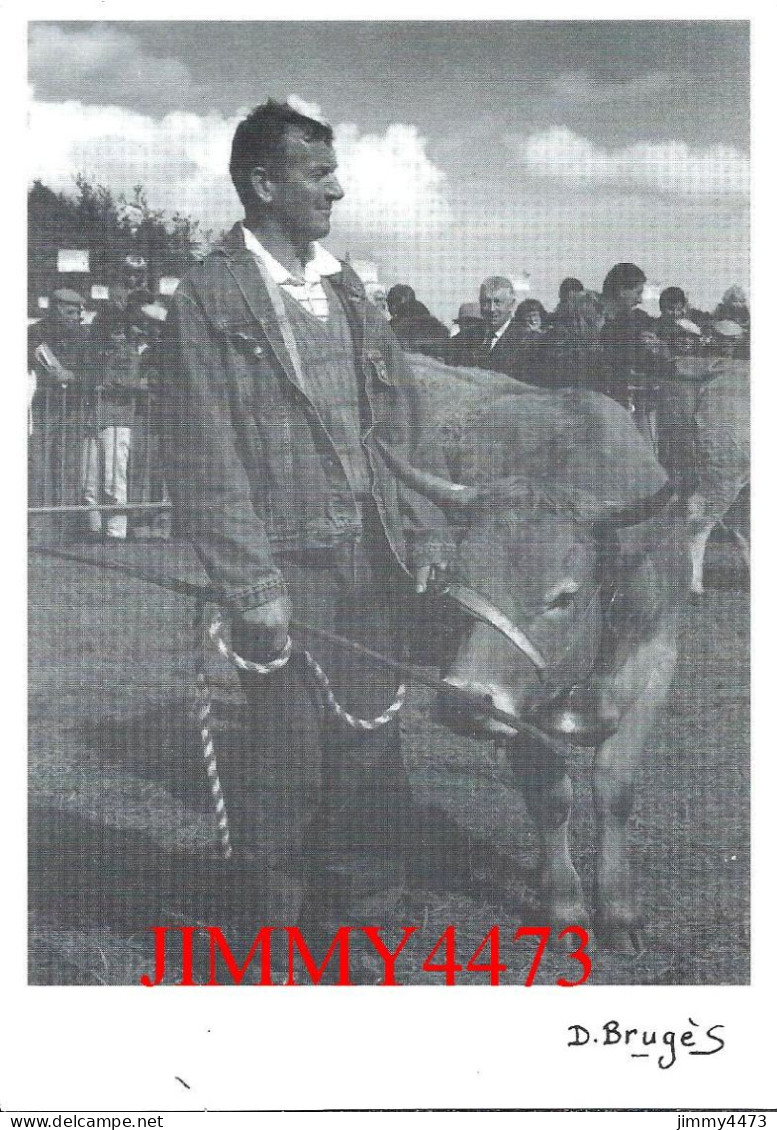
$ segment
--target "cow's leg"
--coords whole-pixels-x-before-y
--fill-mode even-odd
[[[572,803],[572,785],[568,773],[561,767],[530,767],[515,765],[515,772],[525,797],[527,808],[538,830],[540,842],[538,885],[543,906],[543,924],[552,926],[554,935],[569,925],[588,926],[588,916],[584,902],[581,882],[572,862],[569,841],[569,827]]]
[[[742,557],[745,566],[749,571],[750,567],[750,544],[749,539],[746,534],[735,525],[731,525],[730,529]]]
[[[615,694],[623,709],[619,731],[598,749],[595,757],[593,786],[597,842],[596,873],[596,935],[600,945],[618,952],[639,953],[643,949],[634,885],[628,859],[627,822],[633,806],[635,777],[642,749],[666,698],[672,679],[677,656],[676,634],[673,628],[667,628],[637,648],[615,677]]]
[[[692,572],[690,592],[695,595],[700,595],[704,594],[703,575],[704,558],[707,543],[715,523],[714,519],[710,519],[704,516],[704,500],[698,496],[693,496],[689,502],[688,535]]]

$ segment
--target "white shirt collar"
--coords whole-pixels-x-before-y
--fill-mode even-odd
[[[491,345],[493,346],[501,337],[505,333],[512,322],[513,318],[513,314],[511,317],[504,322],[497,330],[492,332]]]
[[[309,246],[310,256],[305,264],[303,280],[291,272],[269,253],[252,231],[243,225],[243,232],[246,249],[261,258],[271,277],[278,285],[300,285],[301,283],[312,284],[320,283],[322,277],[341,273],[342,265],[334,256],[318,243],[314,241]]]

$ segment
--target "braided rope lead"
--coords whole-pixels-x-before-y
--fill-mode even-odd
[[[303,654],[307,666],[319,687],[325,705],[333,715],[352,728],[361,731],[373,731],[389,723],[396,715],[403,706],[406,695],[406,687],[404,683],[399,685],[394,699],[384,712],[371,719],[361,719],[349,713],[338,703],[332,690],[330,681],[325,672],[308,651],[304,649]]]
[[[246,661],[227,645],[221,636],[222,618],[218,612],[213,613],[208,623],[203,604],[194,617],[194,658],[196,678],[196,691],[194,709],[201,736],[203,759],[216,818],[218,838],[223,857],[228,860],[232,855],[232,850],[227,812],[219,776],[211,726],[212,700],[206,669],[205,643],[206,627],[208,636],[216,645],[220,653],[238,669],[261,675],[268,675],[286,666],[291,656],[292,646],[289,636],[280,655],[264,664]],[[349,713],[337,701],[326,673],[306,649],[301,653],[320,691],[322,706],[352,729],[364,732],[373,731],[389,723],[403,706],[406,695],[406,684],[400,684],[393,701],[384,712],[372,719],[361,719]]]
[[[216,611],[212,616],[208,628],[208,634],[217,647],[220,653],[236,667],[241,670],[257,674],[266,675],[282,668],[287,665],[291,656],[292,645],[290,637],[287,636],[284,646],[279,655],[265,664],[249,661],[244,659],[228,646],[221,635],[221,630],[223,623],[221,615]]]
[[[216,819],[218,839],[223,857],[227,861],[232,855],[228,816],[218,772],[217,762],[211,727],[212,700],[206,672],[204,606],[201,606],[194,618],[194,657],[196,684],[194,711],[200,732],[203,758]]]
[[[406,695],[406,688],[404,684],[399,685],[394,700],[384,712],[371,719],[362,719],[351,714],[339,704],[332,690],[330,680],[322,668],[307,650],[302,650],[301,654],[321,693],[325,708],[332,714],[351,728],[361,731],[373,731],[389,723],[403,706]],[[285,666],[289,661],[292,648],[291,640],[288,636],[281,654],[264,664],[251,662],[242,658],[227,645],[221,636],[222,618],[216,611],[211,617],[208,627],[208,635],[218,648],[219,652],[239,669],[263,675],[269,674]]]

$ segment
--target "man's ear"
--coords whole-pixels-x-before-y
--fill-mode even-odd
[[[250,174],[251,184],[259,202],[265,205],[271,204],[274,199],[274,193],[275,183],[266,169],[262,166],[257,166],[252,169]]]

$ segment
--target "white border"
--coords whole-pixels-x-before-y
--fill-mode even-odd
[[[12,499],[12,545],[5,552],[3,575],[10,634],[6,636],[6,691],[14,708],[4,745],[2,1032],[7,1048],[0,1062],[0,1107],[51,1111],[482,1107],[774,1107],[774,837],[775,759],[770,707],[775,625],[768,590],[772,500],[769,455],[775,373],[766,338],[771,328],[775,287],[769,275],[774,248],[773,134],[775,18],[752,3],[667,3],[662,0],[629,12],[644,19],[751,19],[753,23],[753,104],[755,131],[753,308],[756,331],[754,406],[756,457],[754,594],[758,613],[754,625],[754,927],[752,987],[742,988],[459,989],[179,990],[30,988],[25,984],[24,724],[18,715],[23,700],[25,524],[23,498]],[[7,167],[2,184],[6,250],[4,344],[18,344],[4,380],[15,387],[24,364],[18,327],[25,325],[24,280],[25,179],[19,168],[24,150],[25,19],[177,19],[182,9],[169,1],[28,3],[24,11],[2,12],[1,44]],[[584,1055],[566,1050],[566,1025],[577,1021],[592,1028],[615,1015],[634,1026],[684,1027],[688,1018],[727,1025],[728,1049],[718,1056],[685,1061],[669,1071],[620,1055]],[[463,9],[397,1],[378,10],[342,4],[323,10],[297,0],[299,18],[452,18]],[[616,4],[554,3],[528,13],[502,1],[488,9],[488,17],[624,18]],[[11,426],[2,448],[4,482],[8,495],[21,494],[25,405],[20,400],[5,417]],[[257,18],[256,4],[220,1],[218,19]],[[189,1],[186,17],[207,19],[214,7]],[[654,1125],[677,1126],[673,1115]],[[277,18],[295,18],[285,9]]]

